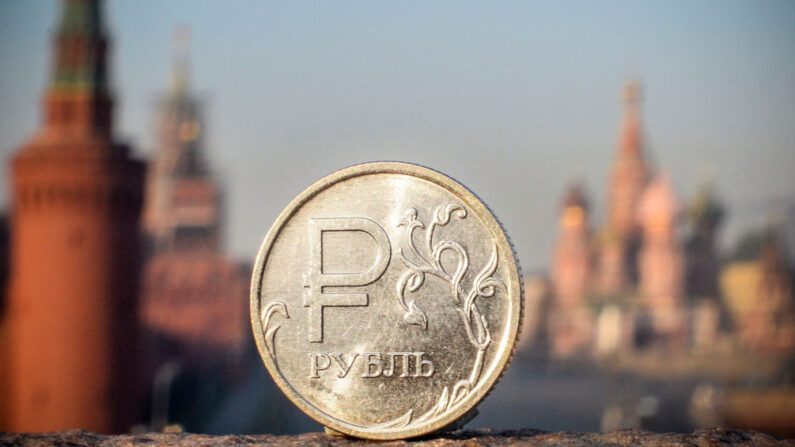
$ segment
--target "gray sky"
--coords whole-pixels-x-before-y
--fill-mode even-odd
[[[253,258],[262,237],[283,207],[307,185],[338,168],[365,161],[390,159],[420,163],[445,172],[473,189],[499,215],[515,242],[525,271],[545,269],[556,234],[557,206],[564,187],[574,177],[584,181],[600,222],[608,170],[614,151],[621,111],[619,92],[624,80],[636,76],[643,83],[643,119],[648,152],[655,165],[669,171],[681,199],[691,196],[706,165],[712,168],[716,189],[728,206],[729,217],[723,233],[724,246],[744,229],[762,223],[767,209],[781,200],[795,201],[795,1],[574,2],[326,2],[110,0],[105,13],[113,41],[113,84],[117,93],[117,136],[133,144],[140,157],[151,155],[155,99],[168,86],[174,27],[185,23],[192,29],[192,85],[207,104],[208,155],[228,191],[227,238],[231,252],[240,257]],[[36,129],[48,65],[49,39],[57,14],[56,1],[4,0],[0,4],[0,154],[6,159]],[[0,188],[0,204],[7,205],[7,170]]]

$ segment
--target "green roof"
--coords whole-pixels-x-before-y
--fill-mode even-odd
[[[106,43],[102,21],[101,6],[101,0],[63,0],[61,8],[61,15],[56,34],[56,52],[51,87],[60,90],[80,90],[89,89],[97,91],[104,91],[107,86],[107,73],[105,57]],[[65,53],[75,41],[83,41],[86,49],[76,58]]]

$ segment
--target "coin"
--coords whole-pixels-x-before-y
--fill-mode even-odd
[[[443,174],[421,166],[396,162],[375,162],[342,169],[314,183],[289,204],[273,224],[260,247],[252,277],[251,304],[252,328],[261,357],[275,382],[294,404],[327,428],[355,437],[388,440],[420,436],[446,428],[473,410],[497,382],[512,356],[521,324],[523,300],[520,269],[513,248],[499,222],[483,202],[462,185]]]

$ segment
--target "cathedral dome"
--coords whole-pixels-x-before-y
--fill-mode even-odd
[[[672,186],[669,175],[664,174],[657,174],[645,190],[639,204],[639,220],[644,227],[652,228],[662,225],[669,225],[674,221],[679,210],[679,204]]]

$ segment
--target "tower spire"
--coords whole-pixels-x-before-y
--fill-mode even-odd
[[[190,91],[188,83],[188,28],[183,26],[173,32],[173,65],[171,83],[160,104],[157,128],[157,148],[147,176],[147,188],[144,215],[144,226],[153,252],[166,251],[174,247],[177,233],[182,233],[185,226],[193,227],[190,232],[203,225],[214,242],[206,244],[214,249],[219,219],[219,214],[216,206],[220,196],[216,186],[211,178],[203,151],[203,127],[202,104]],[[204,199],[208,205],[200,212],[201,218],[188,224],[181,221],[187,216],[198,216],[193,208],[185,214],[181,211]]]
[[[9,348],[8,356],[10,392],[0,398],[8,403],[9,419],[5,428],[11,431],[53,431],[76,428],[102,432],[123,432],[136,422],[140,394],[137,349],[137,309],[139,222],[143,183],[144,165],[130,156],[130,148],[112,139],[112,102],[108,89],[106,62],[107,39],[102,25],[100,0],[62,0],[60,18],[53,35],[51,78],[45,92],[42,126],[32,139],[22,146],[11,161],[11,271],[7,312]]]
[[[643,154],[639,107],[640,99],[640,89],[639,84],[635,79],[626,83],[623,89],[624,113],[622,120],[616,156],[613,163],[608,201],[609,206],[608,217],[608,227],[620,237],[625,239],[631,236],[637,227],[636,216],[636,207],[642,192],[649,180],[649,170]]]
[[[619,145],[619,156],[639,156],[642,152],[642,142],[640,124],[640,108],[641,96],[640,85],[638,81],[633,79],[627,82],[623,88],[622,94],[624,105],[624,113]]]
[[[108,136],[112,133],[112,101],[109,89],[107,61],[108,42],[102,21],[102,0],[62,0],[61,13],[53,44],[53,56],[51,77],[46,95],[45,126],[48,130],[59,132],[61,136],[66,133],[75,134],[98,134]]]
[[[190,37],[190,28],[184,25],[177,28],[173,34],[173,51],[174,51],[171,93],[173,97],[183,97],[189,92],[189,59]]]
[[[640,235],[637,217],[638,205],[649,178],[649,169],[643,156],[640,121],[639,116],[640,88],[637,81],[631,80],[626,83],[623,89],[624,112],[621,123],[615,157],[613,161],[609,180],[606,223],[603,241],[599,256],[599,276],[598,283],[602,293],[608,295],[619,293],[637,277],[636,258],[640,242]]]

